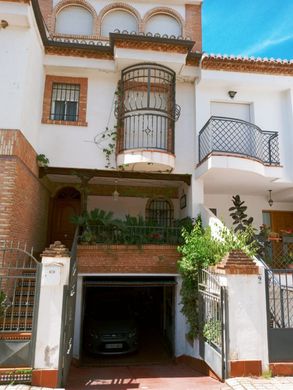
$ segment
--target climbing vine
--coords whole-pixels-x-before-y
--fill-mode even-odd
[[[198,284],[200,271],[218,263],[226,254],[233,250],[242,250],[250,257],[254,256],[257,251],[257,245],[255,241],[251,239],[253,232],[252,228],[248,227],[243,231],[234,232],[226,227],[221,228],[219,234],[219,239],[213,238],[210,227],[203,228],[201,218],[198,217],[191,233],[183,229],[182,234],[184,242],[178,249],[182,256],[179,262],[179,270],[182,277],[181,297],[182,309],[182,313],[186,316],[189,327],[188,337],[191,341],[198,335],[199,331],[198,294]],[[213,328],[213,324],[211,324],[211,329],[204,329],[210,338]]]
[[[107,124],[104,130],[99,133],[94,137],[94,141],[97,146],[101,149],[104,154],[105,158],[105,168],[110,168],[115,169],[112,163],[112,157],[115,153],[117,137],[117,129],[119,124],[117,121],[117,125],[110,126],[111,119],[112,121],[114,116],[118,116],[119,99],[121,95],[119,84],[114,94],[114,95],[108,119]]]

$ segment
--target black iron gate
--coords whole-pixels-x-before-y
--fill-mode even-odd
[[[200,356],[217,375],[220,379],[224,380],[227,376],[227,366],[226,362],[227,358],[227,333],[228,329],[227,324],[227,299],[226,288],[220,285],[216,275],[214,275],[205,270],[201,270],[199,277],[199,309],[200,331],[200,335],[199,339],[200,343]]]
[[[62,324],[60,348],[59,369],[59,386],[64,387],[66,383],[72,358],[73,348],[74,325],[76,297],[77,279],[78,274],[77,269],[77,263],[76,258],[77,252],[78,232],[77,228],[75,235],[71,251],[70,262],[70,269],[68,285],[64,286],[63,300],[62,319]]]
[[[293,270],[289,269],[277,270],[266,269],[266,287],[267,309],[268,338],[269,354],[269,362],[284,362],[293,361],[293,350],[292,346],[293,334]]]
[[[28,251],[25,245],[21,246],[20,243],[15,244],[12,242],[2,241],[0,244],[0,348],[1,352],[0,357],[0,367],[33,367],[34,350],[40,287],[41,270],[42,264],[37,261],[33,255],[33,250]]]

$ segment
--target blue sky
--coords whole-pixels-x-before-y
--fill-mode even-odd
[[[203,50],[207,53],[250,56],[259,57],[270,57],[286,59],[293,59],[293,0],[204,0],[203,7]]]

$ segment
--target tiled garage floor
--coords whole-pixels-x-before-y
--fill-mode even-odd
[[[73,367],[70,372],[68,384],[65,390],[127,390],[133,389],[156,390],[220,390],[228,389],[226,385],[203,375],[184,365],[169,363],[171,364],[157,365],[129,366],[113,367],[85,367],[77,368]]]

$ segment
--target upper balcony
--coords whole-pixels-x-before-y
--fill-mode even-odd
[[[279,153],[279,145],[278,132],[270,131],[264,131],[254,124],[238,119],[222,117],[212,116],[204,126],[199,134],[199,164],[212,155],[231,155],[237,157],[244,157],[255,160],[267,166],[275,166],[280,164]]]
[[[175,121],[179,118],[180,112],[180,107],[175,104],[175,72],[165,66],[154,64],[139,64],[127,68],[122,71],[118,95],[118,99],[116,112],[117,118],[117,165],[122,166],[126,169],[148,171],[169,171],[175,168],[174,143],[174,133]]]

